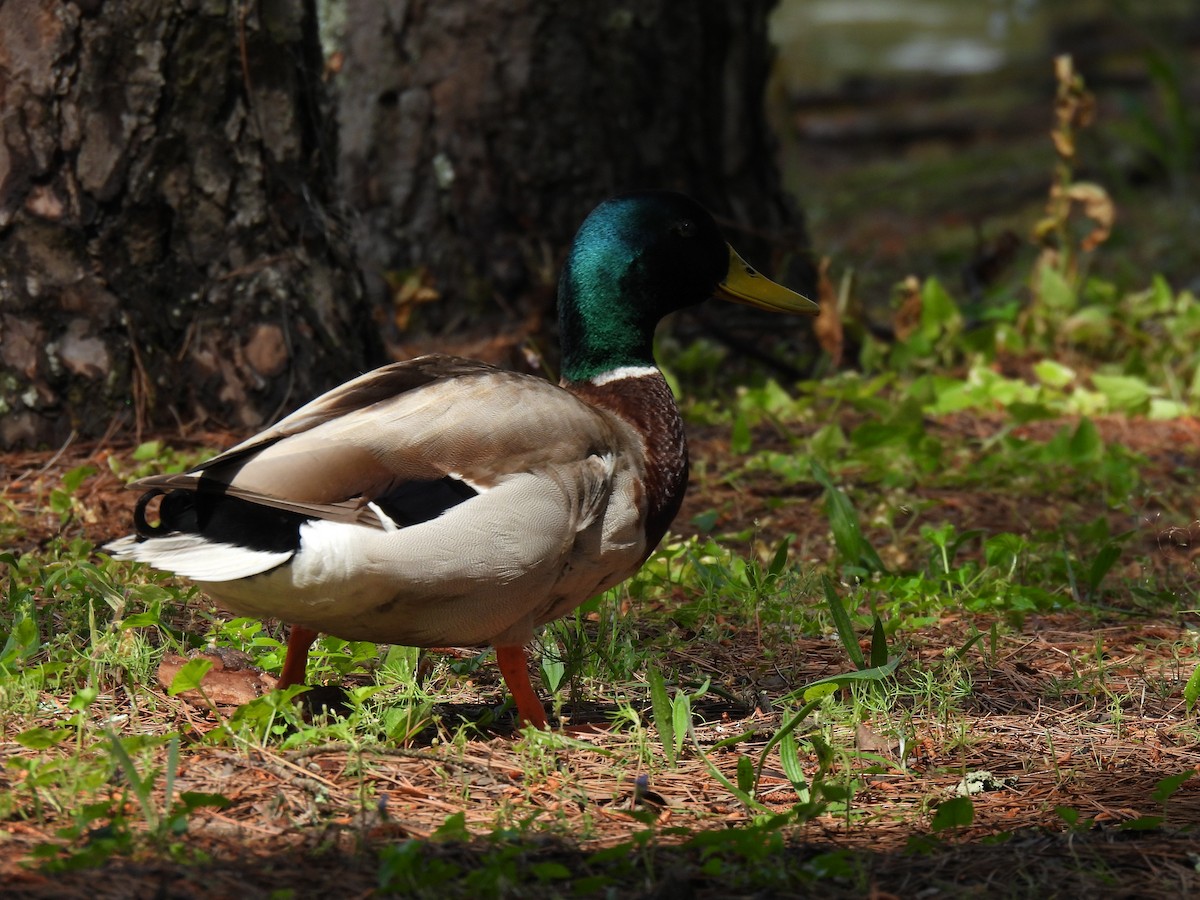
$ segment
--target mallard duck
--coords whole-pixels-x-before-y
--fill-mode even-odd
[[[816,315],[817,305],[758,274],[725,242],[711,216],[694,201],[673,192],[620,195],[601,204],[586,218],[573,243],[558,285],[563,378],[559,384],[454,356],[428,355],[378,368],[320,396],[274,426],[187,472],[139,479],[130,486],[145,490],[134,511],[135,533],[106,546],[110,554],[188,577],[234,614],[284,620],[292,625],[279,687],[303,683],[308,652],[317,634],[422,647],[492,645],[521,720],[545,728],[545,711],[530,682],[524,648],[536,628],[633,575],[651,553],[679,509],[687,485],[688,459],[682,418],[651,352],[655,325],[667,314],[716,296],[776,311]],[[155,525],[146,508],[161,497]]]

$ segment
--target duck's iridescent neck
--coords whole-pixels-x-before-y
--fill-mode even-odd
[[[688,454],[683,422],[669,386],[659,370],[651,366],[636,366],[612,371],[588,380],[575,382],[564,381],[562,386],[590,405],[607,410],[629,423],[641,436],[646,450],[647,556],[659,542],[680,508],[688,482]]]

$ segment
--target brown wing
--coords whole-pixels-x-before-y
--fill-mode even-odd
[[[134,483],[140,488],[196,490],[206,486],[258,503],[325,519],[380,524],[366,504],[418,484],[451,478],[484,491],[506,476],[621,451],[631,438],[623,424],[547,381],[454,357],[428,356],[379,368],[328,392],[261,433],[185,473],[150,477]]]

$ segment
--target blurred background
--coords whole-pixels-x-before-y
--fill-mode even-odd
[[[1109,242],[1089,265],[1124,288],[1144,287],[1153,271],[1162,274],[1178,289],[1199,287],[1194,233],[1197,221],[1197,79],[1195,59],[1200,32],[1197,4],[1188,0],[1158,0],[1152,3],[1092,0],[782,0],[771,14],[770,37],[778,52],[767,97],[768,116],[780,142],[784,184],[803,206],[816,253],[830,255],[833,272],[851,269],[868,307],[887,297],[892,285],[909,274],[936,275],[952,289],[960,287],[964,270],[1013,234],[1019,239],[1018,254],[1034,255],[1030,232],[1043,213],[1057,158],[1049,134],[1054,124],[1054,57],[1069,53],[1096,101],[1095,121],[1080,133],[1075,177],[1101,183],[1115,202],[1118,217]],[[1028,273],[1030,267],[1013,264],[1010,273]]]

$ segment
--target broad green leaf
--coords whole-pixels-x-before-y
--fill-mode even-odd
[[[888,650],[886,636],[880,617],[876,615],[873,622],[870,661],[871,667],[879,667],[885,665],[888,660]]]
[[[968,827],[973,823],[975,815],[974,804],[970,797],[962,796],[946,800],[939,805],[931,823],[931,828],[934,833],[945,831],[951,829]]]
[[[1054,360],[1044,359],[1034,364],[1033,371],[1041,383],[1054,388],[1063,388],[1072,383],[1076,377],[1076,373],[1073,369]]]
[[[92,687],[84,687],[77,691],[68,703],[68,708],[74,711],[81,711],[88,708],[98,698],[99,694],[98,688]]]
[[[1082,465],[1099,462],[1103,458],[1105,445],[1093,421],[1087,417],[1083,417],[1079,422],[1070,439],[1068,450],[1071,462],[1075,465]]]
[[[40,642],[36,618],[31,614],[27,614],[18,619],[14,625],[3,648],[0,652],[0,669],[10,668],[14,663],[25,660],[40,648]]]
[[[1156,802],[1164,804],[1170,799],[1182,784],[1197,774],[1196,769],[1190,769],[1183,772],[1163,778],[1157,784],[1152,796]]]
[[[810,455],[824,462],[834,459],[840,451],[847,447],[847,439],[845,434],[837,423],[832,422],[823,426],[812,435],[808,442],[808,451]]]
[[[132,459],[137,462],[149,462],[158,459],[163,452],[163,446],[161,441],[154,440],[141,443],[132,453]]]
[[[667,762],[672,768],[676,764],[674,722],[672,707],[662,675],[657,666],[651,664],[647,669],[647,679],[650,690],[653,716]]]
[[[732,424],[730,440],[730,448],[732,453],[739,455],[747,454],[750,450],[752,445],[750,428],[745,415],[739,410],[736,414]]]
[[[551,694],[555,693],[562,684],[566,671],[566,667],[562,660],[555,655],[544,653],[541,658],[540,667],[544,686]]]
[[[739,790],[749,795],[753,795],[757,782],[754,764],[750,757],[745,755],[740,755],[738,759],[737,768],[737,783]]]
[[[1090,376],[1094,386],[1108,401],[1110,408],[1116,411],[1137,412],[1148,408],[1149,402],[1159,391],[1153,388],[1141,377],[1125,375],[1105,375],[1097,373]]]
[[[851,661],[859,671],[867,667],[855,632],[848,613],[836,591],[832,581],[829,577],[822,575],[822,582],[825,598],[833,619],[839,638]]]
[[[68,729],[49,729],[39,726],[18,733],[14,738],[17,742],[28,749],[35,750],[45,750],[55,746],[72,734],[72,730]]]
[[[179,796],[178,806],[188,813],[200,808],[213,808],[222,809],[228,807],[232,801],[226,796],[218,793],[206,792],[182,791]]]
[[[466,824],[465,812],[460,811],[448,816],[438,828],[432,833],[431,838],[438,841],[469,841],[472,836]]]
[[[175,675],[168,689],[169,696],[176,696],[183,692],[193,690],[199,687],[204,677],[211,668],[213,664],[211,660],[201,658],[197,658],[188,661]]]
[[[1110,309],[1099,306],[1085,306],[1072,313],[1059,327],[1059,337],[1068,339],[1073,342],[1082,342],[1097,345],[1113,340],[1113,319]]]
[[[1158,829],[1162,826],[1164,819],[1162,816],[1154,815],[1147,815],[1123,822],[1118,825],[1119,830],[1124,831],[1149,831]]]
[[[789,546],[792,536],[788,535],[780,540],[768,569],[769,576],[777,577],[781,575],[787,563]]]
[[[807,705],[824,699],[835,694],[841,685],[834,680],[825,680],[807,685],[800,692],[800,697]],[[859,673],[849,673],[853,675]]]
[[[826,511],[838,551],[849,564],[861,566],[871,572],[887,572],[886,568],[874,549],[862,533],[856,512],[845,494],[834,485],[827,471],[814,459],[810,463],[814,478],[824,491]]]
[[[1122,547],[1114,542],[1109,542],[1100,549],[1088,570],[1087,579],[1089,592],[1093,594],[1097,591],[1101,583],[1114,564],[1120,558]]]
[[[691,699],[689,695],[681,691],[676,694],[672,704],[672,720],[674,757],[678,757],[691,724]]]
[[[561,863],[553,862],[540,862],[529,865],[529,872],[540,882],[564,880],[572,878],[573,874],[571,870]]]
[[[1187,405],[1174,400],[1156,397],[1151,399],[1147,413],[1147,417],[1152,420],[1168,420],[1188,416],[1190,411]]]
[[[1196,666],[1188,680],[1184,688],[1183,693],[1187,710],[1191,712],[1200,696],[1200,665]]]
[[[160,610],[157,603],[153,609],[148,610],[125,617],[118,626],[120,630],[127,630],[135,628],[156,626],[161,624],[161,619]]]
[[[72,469],[65,473],[62,478],[63,488],[67,493],[74,494],[85,480],[96,472],[95,467],[88,465],[84,465]]]
[[[1041,302],[1048,308],[1060,311],[1069,311],[1075,308],[1077,301],[1077,292],[1053,266],[1045,265],[1041,267],[1038,295]]]
[[[802,802],[806,802],[811,798],[806,775],[799,757],[799,749],[793,732],[789,732],[779,740],[779,750],[781,767],[796,792],[798,799]]]
[[[935,278],[927,278],[922,285],[921,294],[921,333],[930,340],[936,339],[942,332],[958,331],[962,318],[959,309],[950,295]]]
[[[885,665],[832,675],[815,681],[780,698],[780,702],[786,702],[801,697],[807,702],[832,694],[838,688],[854,682],[875,682],[882,681],[891,676],[901,661],[901,656],[893,656]]]
[[[1055,806],[1055,812],[1064,823],[1069,827],[1073,827],[1080,821],[1080,814],[1077,809],[1063,805]]]

